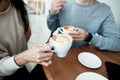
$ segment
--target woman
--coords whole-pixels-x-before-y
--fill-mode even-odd
[[[119,51],[120,51],[120,27],[117,27],[115,22],[114,19],[112,12],[109,6],[103,3],[101,3],[96,0],[52,0],[52,5],[50,11],[50,15],[48,17],[48,21],[47,19],[49,29],[53,31],[57,29],[58,27],[62,26],[69,25],[77,27],[77,32],[72,32],[68,33],[73,37],[74,40],[73,47],[78,47],[84,45],[88,43],[90,43],[101,50]]]
[[[25,5],[23,1],[24,0],[0,0],[0,80],[20,80],[15,77],[11,79],[8,79],[4,76],[8,76],[14,74],[15,74],[16,71],[21,68],[24,68],[24,65],[29,62],[33,62],[47,66],[52,63],[51,59],[53,55],[53,53],[47,51],[51,50],[51,49],[50,45],[46,44],[43,44],[32,47],[31,48],[27,50],[27,42],[30,36],[29,22],[26,9],[25,10]],[[28,80],[23,78],[22,77],[21,75],[22,80]]]

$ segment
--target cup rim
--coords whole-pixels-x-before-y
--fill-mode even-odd
[[[69,30],[65,29],[65,26],[76,28],[75,26],[70,25],[66,25],[62,27],[64,28],[62,29],[66,32],[64,33],[68,33],[72,30]],[[74,31],[73,29],[72,31]]]
[[[67,37],[71,40],[69,42],[61,43],[53,40],[51,36],[50,41],[52,40],[52,42],[57,43],[63,44],[67,44],[73,42],[73,39],[70,35],[66,34],[55,34],[52,36],[57,35],[62,35],[69,36]]]

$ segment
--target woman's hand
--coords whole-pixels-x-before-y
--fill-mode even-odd
[[[64,7],[64,3],[68,0],[52,0],[50,12],[51,15],[57,14],[55,13]]]
[[[31,47],[31,48],[17,55],[15,55],[15,58],[14,58],[17,65],[20,66],[21,66],[29,62],[33,62],[47,66],[52,63],[51,58],[52,60],[53,53],[48,51],[52,50],[51,49],[51,46],[47,44],[42,44],[40,45]]]
[[[69,32],[69,33],[72,37],[75,42],[80,42],[86,39],[86,38],[88,34],[89,33],[84,30],[80,28],[74,28],[77,30],[73,31]]]

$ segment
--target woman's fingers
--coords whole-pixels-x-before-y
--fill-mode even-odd
[[[35,46],[34,46],[25,51],[20,53],[21,54],[16,55],[15,58],[16,64],[18,64],[20,66],[25,64],[29,62],[31,62],[40,63],[45,62],[52,59],[53,53],[48,51],[52,50],[51,49],[51,46],[47,44],[43,44]]]
[[[52,47],[48,44],[44,44],[37,46],[39,50],[39,52],[43,52],[50,51]]]
[[[51,46],[48,44],[40,44],[42,45],[38,45],[30,48],[26,54],[27,61],[30,61],[38,63],[43,62],[47,60],[52,58],[53,54],[53,52],[47,52],[51,50]],[[27,53],[28,53],[28,54],[27,55]]]
[[[47,60],[49,61],[38,63],[45,66],[47,66],[49,65],[53,62],[51,60]]]
[[[37,58],[43,60],[51,59],[53,55],[53,53],[40,53],[39,57]]]

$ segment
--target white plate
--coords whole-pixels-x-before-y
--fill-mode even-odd
[[[99,68],[102,64],[102,62],[100,58],[94,54],[89,52],[83,52],[79,54],[78,57],[79,62],[85,66],[91,68]]]
[[[79,74],[75,80],[108,80],[108,79],[100,74],[93,72],[85,72],[80,74]]]

